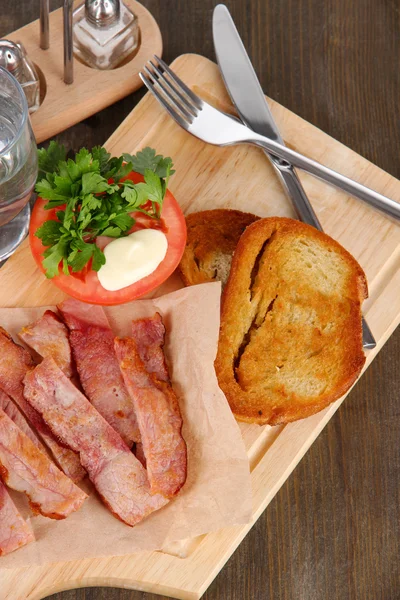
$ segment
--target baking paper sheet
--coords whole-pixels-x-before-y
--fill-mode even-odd
[[[251,515],[251,488],[248,459],[239,429],[226,400],[218,386],[213,366],[217,346],[219,323],[220,283],[211,283],[186,288],[155,299],[136,301],[126,305],[104,308],[116,335],[130,335],[131,319],[153,315],[156,310],[161,314],[167,331],[165,350],[174,389],[179,399],[184,423],[183,432],[188,448],[188,479],[180,494],[165,507],[132,528],[115,519],[103,505],[87,479],[80,485],[91,494],[81,509],[63,521],[55,521],[39,516],[31,516],[26,497],[12,491],[12,497],[25,518],[30,518],[37,541],[7,556],[0,557],[0,579],[2,569],[23,567],[93,557],[120,556],[143,550],[157,550],[170,543],[189,538],[228,526],[249,522]],[[41,316],[47,307],[0,309],[0,325],[10,332],[16,340],[19,329]]]

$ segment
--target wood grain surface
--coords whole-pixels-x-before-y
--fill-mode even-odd
[[[347,399],[204,596],[208,600],[376,599],[393,600],[400,597],[399,545],[400,455],[399,369],[400,337],[398,330],[392,337]],[[400,133],[398,102],[400,95],[400,14],[396,0],[325,0],[235,0],[228,3],[266,92],[276,100],[352,148],[396,177],[400,177],[399,155]],[[183,52],[196,52],[213,58],[210,22],[214,2],[210,0],[153,0],[143,2],[159,22],[163,36],[164,56],[168,62]],[[60,135],[59,139],[72,148],[104,142],[144,93],[140,91]],[[37,17],[38,4],[19,0],[1,0],[0,32],[1,37]],[[54,595],[52,600],[156,600],[154,595],[121,590],[93,588]],[[62,3],[53,1],[54,8]]]

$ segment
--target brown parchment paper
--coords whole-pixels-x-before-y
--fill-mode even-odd
[[[159,310],[167,330],[165,351],[173,385],[179,399],[184,423],[183,432],[188,448],[188,479],[179,495],[166,506],[132,529],[114,518],[99,500],[90,483],[86,480],[80,485],[91,494],[81,509],[63,521],[55,521],[39,516],[32,517],[24,495],[12,492],[12,497],[25,518],[30,518],[37,541],[7,556],[0,557],[0,579],[2,569],[21,567],[93,557],[120,556],[143,550],[157,550],[170,543],[192,537],[224,527],[249,522],[251,515],[251,489],[248,460],[239,428],[217,383],[213,365],[216,353],[219,325],[220,285],[216,282],[186,288],[155,299],[136,301],[126,305],[104,308],[116,335],[130,335],[130,323],[133,318],[148,316]],[[0,325],[10,332],[18,343],[17,333],[22,326],[38,318],[48,307],[0,309]]]

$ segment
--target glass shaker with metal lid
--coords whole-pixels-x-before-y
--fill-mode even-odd
[[[3,39],[0,42],[0,65],[12,74],[19,82],[25,94],[28,104],[29,113],[32,113],[38,109],[40,105],[40,80],[34,65],[30,60],[22,44],[13,42],[9,40]]]
[[[139,31],[137,18],[121,0],[84,0],[86,1],[73,12],[74,54],[83,62],[92,68],[103,69],[113,69],[118,65],[137,48],[139,40]]]

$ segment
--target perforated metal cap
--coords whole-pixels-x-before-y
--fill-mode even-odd
[[[15,43],[8,40],[4,39],[0,41],[0,65],[10,72],[17,79],[19,79],[22,73],[23,69],[23,53],[20,47]]]
[[[85,15],[87,20],[94,25],[98,27],[107,27],[111,25],[116,21],[117,21],[120,15],[120,0],[85,0]]]

